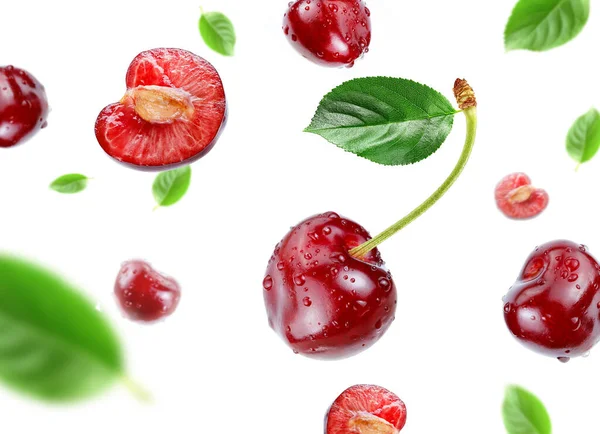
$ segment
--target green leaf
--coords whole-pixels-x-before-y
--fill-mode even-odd
[[[201,15],[199,22],[199,29],[202,37],[207,46],[213,50],[225,56],[232,56],[234,53],[234,49],[236,41],[235,31],[232,23],[225,15],[219,12],[208,12]]]
[[[17,390],[36,398],[51,401],[70,401],[82,399],[98,393],[123,375],[124,367],[122,350],[114,332],[99,311],[71,285],[47,270],[29,262],[0,253],[0,381]]]
[[[440,147],[450,132],[453,124],[453,116],[457,112],[446,98],[436,91],[424,85],[405,79],[385,77],[369,77],[350,80],[335,88],[323,98],[310,124],[304,131],[317,134],[341,148],[377,163],[388,165],[403,165],[415,163],[428,157]]]
[[[567,137],[566,146],[568,154],[578,163],[584,163],[592,159],[595,155],[600,147],[600,113],[595,109],[591,109],[589,112],[578,118],[570,129]]]
[[[536,396],[519,386],[514,385],[507,387],[505,398],[503,405],[503,416],[504,424],[508,434],[551,434],[552,431],[550,418],[543,404]]]
[[[545,51],[562,45],[573,39],[581,32],[589,18],[590,7],[589,0],[519,0],[514,9],[505,29],[505,46],[507,50],[513,50],[522,49],[534,51]]]
[[[155,180],[152,188],[154,197],[159,207],[160,206],[169,206],[174,204],[180,200],[186,193],[190,184],[191,178],[191,170],[190,166],[183,167],[160,173]]]
[[[88,178],[81,174],[67,174],[57,178],[50,184],[50,188],[58,192],[63,193],[70,194],[79,192],[85,189],[87,185]]]

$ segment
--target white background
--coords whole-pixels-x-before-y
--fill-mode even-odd
[[[23,146],[0,150],[0,249],[33,258],[66,275],[96,300],[122,334],[131,375],[154,393],[155,405],[140,405],[119,384],[97,400],[66,408],[35,403],[0,389],[2,433],[79,433],[138,432],[302,434],[321,433],[325,410],[343,389],[357,383],[374,383],[391,389],[408,404],[408,422],[403,433],[503,434],[500,407],[506,383],[519,383],[539,395],[550,411],[557,434],[593,432],[597,427],[600,351],[565,365],[522,348],[504,327],[501,297],[513,282],[530,250],[544,242],[563,237],[589,246],[592,253],[600,251],[597,206],[600,158],[582,166],[578,173],[564,150],[565,136],[574,119],[600,102],[596,44],[600,39],[600,12],[594,9],[587,27],[575,41],[548,53],[504,52],[502,33],[514,2],[473,0],[397,1],[371,0],[373,36],[370,52],[350,70],[325,69],[303,59],[287,44],[280,27],[287,0],[203,0],[204,9],[226,12],[236,26],[238,41],[235,58],[224,58],[205,47],[196,28],[200,5],[196,1],[106,0],[99,3],[58,1],[1,0],[0,62],[30,70],[46,87],[52,109],[48,127]],[[475,151],[462,177],[436,206],[380,248],[399,290],[397,318],[384,338],[367,352],[345,361],[319,362],[294,355],[268,327],[262,299],[262,278],[273,247],[292,225],[313,214],[330,210],[355,220],[375,234],[407,213],[437,187],[457,161],[464,137],[464,120],[458,115],[453,131],[441,149],[428,160],[409,167],[382,167],[342,151],[317,136],[302,133],[322,95],[349,78],[373,75],[401,76],[426,83],[450,97],[454,78],[466,77],[478,95],[480,127]],[[122,97],[127,66],[140,51],[158,47],[182,47],[207,58],[221,73],[228,98],[230,120],[216,148],[193,165],[192,185],[186,197],[174,206],[153,212],[152,174],[125,168],[107,157],[96,142],[93,127],[99,110]],[[165,322],[149,326],[132,323],[121,316],[112,296],[112,286],[121,262],[139,256],[179,280],[184,290],[179,309]],[[493,189],[498,180],[513,171],[525,171],[550,194],[550,207],[534,221],[509,221],[494,208]],[[47,189],[54,177],[76,171],[95,178],[81,195],[60,195]]]

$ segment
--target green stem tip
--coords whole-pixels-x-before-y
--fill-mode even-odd
[[[152,396],[149,391],[148,391],[142,386],[127,376],[124,376],[120,379],[123,385],[137,400],[145,404],[148,404],[153,402]]]
[[[454,91],[457,102],[464,114],[466,119],[467,133],[463,149],[458,161],[453,170],[439,188],[420,205],[400,220],[376,236],[362,244],[350,250],[349,254],[357,258],[362,258],[370,251],[402,229],[420,216],[438,201],[449,189],[460,175],[464,168],[470,156],[475,141],[477,125],[477,114],[476,109],[477,105],[474,93],[472,89],[465,80],[458,79],[455,83]]]

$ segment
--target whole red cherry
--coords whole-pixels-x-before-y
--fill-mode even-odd
[[[371,38],[371,32],[370,11],[361,0],[298,0],[289,4],[288,11],[284,14],[283,29],[285,34],[295,49],[308,59],[320,65],[335,67],[344,66],[352,67],[355,61],[368,51]]]
[[[179,284],[172,278],[164,275],[153,269],[151,265],[141,260],[131,260],[123,263],[115,282],[114,292],[124,314],[129,318],[137,321],[152,322],[163,318],[172,314],[177,307],[181,296],[181,290]]]
[[[372,250],[364,257],[359,259],[349,255],[349,250],[370,239],[370,235],[360,225],[333,212],[329,212],[306,219],[292,228],[277,246],[269,262],[263,282],[264,298],[270,325],[296,353],[315,358],[330,359],[349,357],[366,349],[375,343],[387,330],[394,318],[397,294],[390,272],[386,269],[377,249]]]
[[[0,66],[0,147],[10,147],[26,141],[47,125],[47,119],[49,108],[44,86],[32,75],[26,71],[10,65],[8,66]]]
[[[538,246],[528,258],[516,282],[505,297],[504,315],[507,326],[513,334],[523,345],[542,354],[557,358],[564,363],[573,357],[585,355],[600,339],[600,265],[587,251],[585,246],[570,241],[558,240]]]

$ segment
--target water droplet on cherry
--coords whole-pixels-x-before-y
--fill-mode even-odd
[[[573,272],[577,270],[579,268],[580,264],[580,263],[577,259],[570,257],[565,260],[565,265],[569,271]]]
[[[387,278],[383,277],[381,277],[378,279],[378,283],[381,288],[383,288],[386,292],[390,290],[391,288],[390,282]]]
[[[570,282],[575,282],[578,278],[579,276],[576,274],[573,274],[569,275],[567,280]]]
[[[306,280],[304,275],[303,274],[299,274],[295,276],[294,277],[293,279],[294,283],[298,286],[303,286]]]

